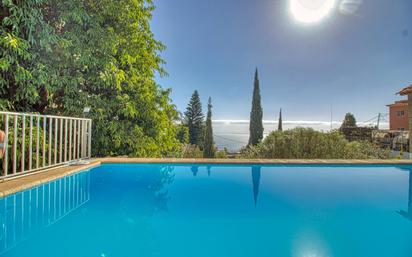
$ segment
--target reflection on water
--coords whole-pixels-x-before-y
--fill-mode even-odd
[[[191,169],[192,174],[193,172],[193,176],[197,176],[199,169],[199,167],[197,166],[192,166]]]
[[[261,166],[252,166],[252,175],[253,189],[253,193],[254,203],[256,207],[257,205],[259,191],[259,188],[261,176]]]
[[[127,257],[134,256],[195,256],[202,257],[237,256],[241,257],[260,256],[325,256],[344,257],[384,256],[411,257],[412,250],[409,246],[412,233],[412,223],[405,219],[412,216],[412,168],[406,171],[396,167],[309,166],[209,165],[102,165],[89,172],[62,179],[0,200],[0,257],[40,256],[44,257],[105,256]],[[65,217],[65,216],[86,202],[88,203]],[[381,233],[375,233],[378,226]]]
[[[399,214],[408,219],[412,221],[412,171],[409,169],[405,169],[409,172],[408,193],[408,209],[407,211],[403,210],[398,211]]]
[[[90,172],[87,171],[70,176],[21,192],[0,199],[0,220],[1,224],[0,233],[0,254],[12,248],[20,242],[29,237],[42,228],[49,226],[57,222],[76,209],[90,200]]]

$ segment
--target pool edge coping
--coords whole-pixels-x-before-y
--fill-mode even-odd
[[[380,160],[376,159],[360,160],[328,159],[222,159],[178,158],[138,158],[116,157],[108,157],[104,158],[95,158],[90,160],[89,164],[70,166],[63,166],[51,169],[46,171],[30,174],[26,176],[17,178],[10,180],[4,180],[0,182],[0,198],[26,190],[61,178],[66,176],[75,174],[98,166],[102,164],[188,164],[252,164],[250,165],[259,164],[315,164],[327,164],[334,165],[338,164],[373,165],[412,165],[412,160]]]

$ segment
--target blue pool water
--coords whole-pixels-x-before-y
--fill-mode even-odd
[[[0,257],[130,257],[185,257],[228,257],[232,256],[267,257],[412,257],[412,166],[308,166],[303,165],[273,166],[217,165],[213,166],[195,165],[148,165],[105,165],[0,199]]]

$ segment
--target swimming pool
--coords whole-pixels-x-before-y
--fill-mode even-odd
[[[0,257],[73,257],[127,257],[131,256],[154,257],[210,256],[219,257],[239,256],[262,257],[270,256],[313,257],[412,257],[412,166],[289,165],[183,165],[161,164],[104,164],[91,170],[79,173],[0,199]]]

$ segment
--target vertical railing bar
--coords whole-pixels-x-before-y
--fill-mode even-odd
[[[92,128],[92,122],[90,119],[88,122],[89,126],[88,127],[88,158],[91,158],[91,144]]]
[[[24,172],[25,168],[25,135],[26,119],[25,115],[22,115],[22,133],[21,154],[21,172]]]
[[[46,134],[47,136],[46,132],[47,130],[46,128],[47,124],[47,120],[46,116],[43,116],[43,138],[42,142],[43,140],[42,151],[42,167],[46,166]]]
[[[73,120],[74,125],[73,132],[73,159],[76,159],[76,150],[77,134],[77,120]]]
[[[5,133],[4,144],[5,148],[3,163],[3,176],[7,176],[8,174],[8,150],[9,132],[9,115],[7,114],[5,114]]]
[[[88,126],[87,126],[88,124],[86,120],[84,122],[84,156],[82,157],[86,158],[87,156],[87,132]]]
[[[17,170],[17,141],[18,117],[17,115],[14,115],[14,122],[13,127],[14,125],[13,142],[13,163],[12,174],[15,174]]]
[[[48,143],[49,141],[48,150],[48,164],[51,165],[52,165],[52,155],[51,157],[52,153],[52,128],[53,118],[49,118],[49,138]]]
[[[39,145],[40,137],[40,116],[37,116],[37,121],[36,138],[36,169],[40,168],[39,167],[39,151],[40,143]]]
[[[4,177],[8,177],[22,173],[31,172],[58,165],[67,161],[80,160],[91,157],[91,148],[92,120],[83,118],[68,118],[56,116],[40,115],[25,113],[9,113],[0,111],[0,115],[3,115],[4,129],[3,156],[2,167],[3,173],[0,172],[0,178]],[[75,197],[79,197],[78,201],[83,197],[81,191],[77,192],[73,189]],[[10,120],[13,115],[13,122]]]
[[[82,148],[81,155],[82,160],[85,156],[85,136],[86,132],[85,127],[85,122],[86,121],[82,120],[82,145],[81,150]]]
[[[80,136],[80,155],[79,159],[82,159],[83,157],[83,153],[84,143],[83,138],[84,140],[83,136],[84,128],[83,120],[80,121],[81,126],[81,130],[80,130],[81,132],[79,136]]]
[[[69,140],[68,155],[68,161],[71,161],[72,153],[72,128],[73,126],[71,118],[69,121]]]
[[[32,146],[33,132],[32,134],[33,126],[33,116],[30,115],[29,120],[30,120],[29,125],[29,130],[30,128],[29,133],[29,165],[28,170],[30,171],[32,168]]]
[[[80,159],[80,151],[81,135],[81,124],[80,120],[76,121],[78,122],[78,126],[77,141],[77,159]]]
[[[68,161],[67,160],[67,144],[68,136],[67,138],[68,134],[67,136],[68,131],[67,128],[68,124],[68,120],[66,119],[65,118],[65,122],[64,129],[65,127],[64,138],[64,162]]]
[[[59,119],[56,118],[55,120],[55,124],[54,139],[54,164],[57,164],[57,160],[58,144],[58,125]]]
[[[62,161],[62,155],[63,139],[63,119],[60,119],[60,132],[59,137],[60,135],[59,144],[59,163],[63,162]]]

